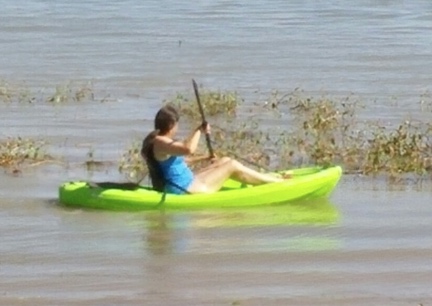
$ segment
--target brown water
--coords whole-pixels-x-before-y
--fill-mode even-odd
[[[355,3],[303,1],[199,1],[190,3],[129,0],[121,3],[113,1],[20,1],[0,1],[0,81],[32,91],[37,97],[50,95],[54,88],[71,80],[84,83],[92,80],[96,102],[52,105],[40,100],[33,104],[0,102],[0,138],[22,136],[47,140],[50,154],[61,158],[61,162],[26,168],[19,175],[0,172],[0,305],[405,305],[432,304],[432,189],[430,181],[399,186],[368,177],[344,176],[330,199],[250,210],[120,213],[67,209],[57,204],[57,187],[64,181],[77,179],[112,180],[123,179],[116,169],[118,160],[128,145],[151,128],[151,120],[162,99],[173,96],[177,90],[190,90],[192,76],[207,87],[238,90],[250,105],[273,89],[290,91],[299,86],[314,97],[323,93],[339,97],[353,92],[366,104],[361,118],[381,120],[384,126],[410,118],[431,122],[430,108],[420,106],[421,95],[430,91],[432,66],[431,5],[429,1],[359,1]],[[109,165],[100,171],[89,172],[82,166],[89,153]],[[271,124],[290,129],[286,121],[272,120]]]
[[[112,213],[98,211],[70,210],[57,205],[55,198],[29,197],[2,198],[0,216],[1,292],[0,302],[5,305],[228,305],[237,302],[241,305],[370,305],[414,305],[431,302],[432,253],[430,192],[412,191],[390,191],[363,183],[345,176],[331,199],[244,210],[181,212]],[[52,183],[40,184],[39,189],[55,188]],[[25,183],[26,178],[16,178],[15,184]]]

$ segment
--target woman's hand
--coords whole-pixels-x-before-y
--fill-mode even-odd
[[[203,122],[197,129],[201,131],[202,133],[206,134],[210,134],[211,131],[210,124],[206,123],[208,122]]]
[[[209,159],[211,164],[212,164],[218,161],[219,159],[219,157],[215,154],[214,153],[212,157],[211,155],[207,158]]]

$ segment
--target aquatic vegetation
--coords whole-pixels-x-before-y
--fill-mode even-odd
[[[364,141],[360,124],[355,117],[356,110],[361,106],[358,101],[349,96],[342,101],[336,101],[325,97],[317,98],[304,97],[295,93],[289,100],[291,112],[294,116],[295,129],[289,136],[288,145],[292,147],[291,156],[291,160],[321,165],[325,166],[336,163],[343,164],[346,170],[357,170],[359,166],[358,163],[361,156],[364,145]]]
[[[424,175],[431,171],[432,144],[430,123],[405,121],[393,129],[376,122],[359,122],[356,116],[357,112],[362,105],[356,100],[350,97],[341,101],[324,98],[305,98],[295,93],[286,101],[290,106],[290,111],[294,116],[295,128],[293,133],[283,135],[284,140],[278,139],[276,144],[285,143],[279,155],[283,158],[287,153],[289,158],[285,157],[284,162],[293,163],[308,163],[322,165],[341,164],[347,172],[353,172],[367,174],[387,173],[392,177],[406,173],[412,173]],[[282,167],[289,166],[282,163]],[[288,152],[285,146],[290,148]]]
[[[85,163],[84,162],[87,171],[91,173],[91,172],[104,169],[112,164],[111,162],[98,160],[95,157],[95,151],[93,147],[91,147],[87,153],[87,157]]]
[[[54,103],[80,102],[85,101],[94,101],[94,92],[93,94],[92,82],[84,85],[76,85],[71,82],[68,83],[64,85],[55,86],[55,92],[46,99],[47,102]]]
[[[218,156],[231,156],[256,168],[268,171],[310,165],[341,165],[346,173],[373,175],[384,174],[392,179],[404,177],[407,173],[421,178],[432,177],[432,122],[428,122],[404,118],[397,123],[390,126],[380,121],[360,121],[359,114],[364,108],[362,101],[353,95],[343,98],[307,96],[298,89],[288,93],[273,91],[266,97],[258,99],[255,103],[244,105],[243,100],[235,91],[216,91],[200,88],[200,96],[207,118],[212,123],[212,133],[211,137],[215,151]],[[39,162],[51,158],[44,151],[44,142],[18,137],[0,141],[0,167],[17,167],[22,164]],[[131,181],[137,182],[145,178],[148,173],[140,155],[141,138],[131,144],[122,155],[117,170]],[[43,100],[54,104],[95,100],[92,84],[75,84],[71,82],[63,86],[58,86],[53,94]],[[193,91],[179,93],[163,102],[175,104],[181,113],[186,125],[192,125],[201,119]],[[0,85],[0,100],[7,103],[40,101],[29,91],[3,81]],[[88,171],[107,167],[110,163],[95,161],[93,148],[88,154],[84,163]],[[432,111],[432,100],[429,92],[420,96],[419,108],[426,115]],[[262,118],[273,120],[278,126],[262,124]],[[198,154],[207,154],[207,149],[202,141]],[[194,166],[201,167],[203,163]]]
[[[413,173],[423,175],[432,170],[432,140],[430,136],[432,131],[431,127],[418,122],[405,121],[395,129],[387,132],[381,127],[377,127],[373,138],[369,140],[369,144],[367,148],[364,170],[365,173],[384,171],[389,172],[391,176],[395,176],[401,173]]]
[[[77,102],[96,101],[92,82],[68,82],[62,85],[57,85],[54,90],[47,89],[45,95],[42,91],[34,92],[24,84],[14,84],[0,80],[0,102],[9,103],[42,103],[46,102],[54,104],[70,103]],[[101,103],[107,101],[110,97],[105,97],[100,100]]]
[[[1,81],[0,84],[0,97],[1,101],[6,102],[11,102],[12,99],[15,94],[8,83],[4,81]]]
[[[265,131],[259,128],[259,124],[256,120],[250,119],[251,120],[239,121],[232,121],[227,123],[223,128],[218,126],[213,126],[212,138],[215,144],[216,154],[220,156],[230,156],[244,162],[254,166],[258,168],[265,169],[269,167],[274,151],[273,147],[269,145],[270,135],[268,131]]]
[[[236,92],[226,91],[217,91],[204,89],[200,88],[200,99],[204,109],[206,116],[216,116],[220,114],[225,116],[232,117],[236,115],[237,107],[244,101]],[[175,97],[165,100],[164,103],[168,104],[172,104],[178,108],[182,114],[190,118],[199,118],[200,115],[196,99],[193,92],[189,92],[185,93],[177,93]]]
[[[0,102],[11,103],[15,102],[22,103],[34,103],[37,99],[37,95],[33,94],[28,88],[14,84],[9,83],[5,81],[0,81]]]
[[[142,141],[133,141],[129,148],[123,153],[118,166],[118,171],[125,176],[127,180],[138,183],[144,179],[148,174],[148,170],[141,156],[141,149]]]
[[[29,163],[31,164],[45,161],[53,159],[44,151],[45,146],[45,142],[43,141],[31,139],[26,139],[19,137],[15,138],[9,138],[5,140],[0,140],[0,166],[3,167],[18,169],[24,164]]]
[[[262,128],[258,119],[253,116],[242,118],[237,117],[239,103],[234,101],[235,94],[227,92],[223,95],[218,95],[216,100],[212,94],[200,99],[212,124],[212,139],[217,156],[232,156],[258,168],[269,170],[283,169],[308,165],[325,165],[340,164],[346,173],[355,173],[367,175],[387,174],[392,180],[410,172],[423,178],[431,175],[432,169],[432,124],[428,122],[405,120],[393,128],[379,122],[359,121],[358,112],[365,107],[358,98],[351,96],[340,99],[324,97],[307,97],[298,90],[286,94],[274,91],[261,105],[260,116],[266,111],[276,116],[281,123],[290,121],[289,127],[280,125],[277,129],[273,128],[268,129]],[[129,148],[123,157],[119,169],[123,172],[130,172],[130,177],[137,177],[137,172],[141,173],[139,177],[144,177],[139,148]],[[200,118],[194,97],[186,98],[183,94],[167,101],[177,105],[183,115],[191,121]],[[201,152],[206,152],[205,147],[201,147]],[[422,108],[429,104],[423,103]],[[221,97],[231,97],[226,99]]]

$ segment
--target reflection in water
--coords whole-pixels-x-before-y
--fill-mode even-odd
[[[163,210],[158,212],[145,215],[147,230],[145,237],[145,240],[148,250],[154,255],[168,254],[173,252],[174,231],[169,228],[171,221],[170,216],[167,216]]]
[[[245,209],[237,210],[231,210],[212,212],[207,211],[196,216],[193,221],[195,227],[230,227],[251,226],[255,227],[259,226],[290,225],[328,225],[335,224],[339,217],[339,213],[335,206],[330,203],[328,199],[315,199],[308,201],[302,201],[279,205]]]
[[[333,236],[332,231],[340,218],[338,209],[326,199],[313,200],[274,206],[268,206],[256,208],[195,211],[191,212],[181,212],[153,211],[145,214],[145,225],[146,231],[144,237],[146,251],[153,255],[180,253],[216,253],[225,252],[229,253],[291,251],[302,251],[332,249],[339,247],[339,243]]]

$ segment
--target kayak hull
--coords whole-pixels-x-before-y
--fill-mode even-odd
[[[305,199],[327,197],[333,190],[342,176],[342,169],[338,165],[324,169],[319,167],[302,168],[286,171],[292,174],[292,178],[280,183],[272,183],[255,186],[245,186],[238,182],[231,180],[227,181],[221,191],[210,194],[187,194],[181,195],[160,193],[153,190],[148,186],[141,186],[134,188],[128,188],[116,187],[93,184],[83,181],[70,182],[62,184],[59,188],[59,200],[63,205],[77,207],[96,209],[130,211],[158,209],[162,206],[169,209],[195,209],[243,207],[267,205]]]

